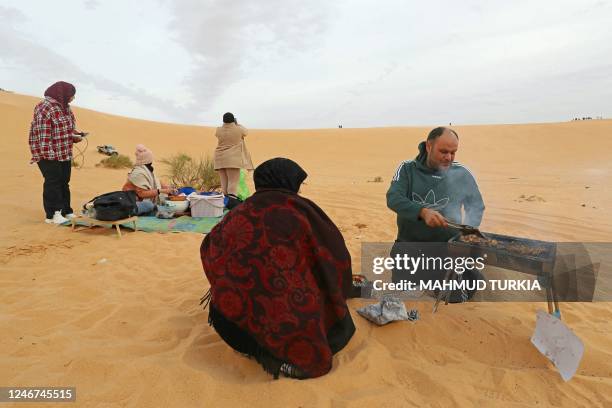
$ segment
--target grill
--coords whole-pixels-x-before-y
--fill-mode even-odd
[[[554,267],[556,251],[556,244],[549,242],[496,234],[486,233],[487,238],[491,241],[496,241],[497,245],[493,246],[478,242],[479,243],[465,242],[460,240],[461,234],[455,236],[449,240],[449,250],[453,256],[485,257],[485,264],[538,276],[550,277]],[[535,249],[542,251],[536,255],[533,255],[528,252]],[[524,253],[520,253],[521,248],[525,250]]]
[[[549,313],[553,314],[553,303],[554,305],[554,314],[559,315],[559,308],[554,288],[553,272],[555,264],[556,250],[556,243],[490,233],[486,233],[487,241],[481,240],[475,240],[475,242],[466,242],[461,240],[462,234],[458,234],[448,241],[450,255],[456,257],[483,257],[485,260],[484,264],[537,276],[540,283],[546,290]],[[451,277],[448,273],[447,279]],[[495,245],[490,244],[495,241]]]

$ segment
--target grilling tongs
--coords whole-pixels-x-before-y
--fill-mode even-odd
[[[447,223],[449,227],[454,228],[460,230],[463,235],[475,235],[481,238],[486,239],[488,238],[484,235],[484,234],[480,232],[478,228],[471,226],[463,224],[458,224],[447,220]]]

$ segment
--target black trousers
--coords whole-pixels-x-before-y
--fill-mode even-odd
[[[47,219],[51,219],[56,211],[61,211],[63,215],[74,213],[70,205],[70,192],[69,185],[71,174],[71,161],[42,160],[38,162],[38,166],[44,178],[43,191],[43,204]]]

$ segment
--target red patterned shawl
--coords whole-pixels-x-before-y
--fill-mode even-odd
[[[201,258],[206,275],[211,285],[211,307],[254,339],[258,345],[277,359],[297,366],[310,377],[322,376],[331,369],[332,355],[347,344],[355,329],[345,300],[351,288],[351,259],[340,231],[316,204],[287,190],[273,189],[261,189],[226,216],[205,238],[201,246]]]

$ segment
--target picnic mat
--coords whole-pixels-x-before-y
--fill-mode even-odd
[[[147,232],[183,232],[208,233],[223,217],[201,217],[195,218],[188,216],[183,216],[172,219],[162,219],[152,216],[139,216],[137,222],[137,230]],[[121,224],[122,227],[128,228],[134,230],[133,223]],[[89,225],[85,222],[76,221],[76,224],[85,226]],[[70,223],[66,223],[65,226],[70,226]]]

